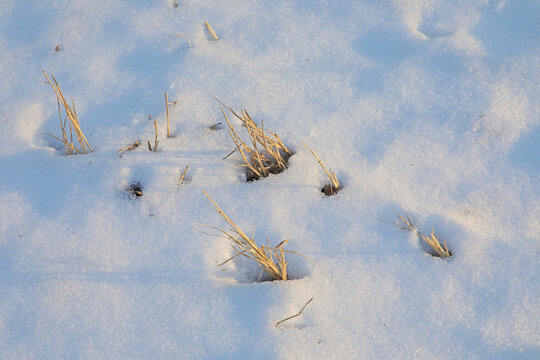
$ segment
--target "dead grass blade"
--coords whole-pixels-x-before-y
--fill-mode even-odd
[[[214,41],[219,40],[219,38],[214,31],[208,22],[207,20],[205,23],[205,26],[209,34]]]
[[[407,215],[406,219],[394,210],[394,211],[402,221],[402,222],[406,225],[401,227],[402,230],[411,231],[417,231],[417,229],[416,224],[415,226],[413,222]]]
[[[323,188],[323,192],[327,195],[332,195],[338,191],[340,190],[340,184],[336,175],[335,172],[329,171],[326,167],[324,163],[316,154],[313,150],[304,143],[302,144],[312,153],[327,175],[330,181],[330,188],[328,192],[324,191],[325,189],[326,187]]]
[[[141,141],[137,140],[135,142],[122,148],[117,151],[117,153],[121,153],[125,151],[129,151],[133,150],[139,146]]]
[[[282,246],[289,240],[283,241],[275,247],[270,247],[268,237],[267,240],[267,245],[257,245],[253,237],[247,236],[223,211],[203,189],[203,192],[212,203],[216,212],[226,221],[229,226],[229,231],[216,228],[223,236],[231,241],[232,246],[236,253],[234,256],[222,263],[223,264],[240,255],[257,262],[261,269],[265,272],[274,280],[288,280],[287,269],[288,262],[285,259],[285,251]]]
[[[179,185],[182,185],[184,181],[185,176],[189,167],[188,164],[185,169],[181,175],[179,181]]]
[[[43,71],[48,83],[53,90],[57,98],[58,109],[60,120],[60,126],[62,134],[62,138],[61,139],[55,136],[51,136],[62,142],[65,149],[66,155],[82,154],[86,154],[93,151],[81,129],[73,99],[71,105],[67,102],[58,83],[53,74],[51,74],[52,82],[47,73]],[[66,121],[62,122],[61,107],[63,107],[66,115],[66,120],[69,120],[69,131],[70,135],[68,139],[66,128]],[[74,131],[79,144],[79,148],[75,147],[73,140],[73,133]]]
[[[297,314],[291,316],[277,322],[275,325],[276,328],[282,323],[293,318],[300,316],[309,303],[313,300],[313,297],[311,297],[304,305],[301,309]]]
[[[170,121],[169,104],[167,95],[166,91],[164,94],[165,96],[166,112],[167,130],[167,138],[170,138]]]

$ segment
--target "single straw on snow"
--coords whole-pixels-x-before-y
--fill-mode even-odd
[[[169,108],[169,104],[167,94],[165,91],[164,95],[165,95],[166,113],[167,132],[167,138],[170,138],[170,119]]]
[[[278,325],[286,321],[296,317],[300,316],[309,303],[313,300],[313,297],[311,297],[303,306],[300,311],[296,314],[288,317],[282,320],[278,321],[275,325],[276,329],[278,326]]]
[[[205,25],[207,30],[210,35],[211,36],[213,40],[219,40],[218,36],[216,34],[208,22],[207,20],[205,23]]]
[[[189,167],[189,165],[187,165],[185,169],[181,175],[179,181],[179,185],[182,185],[186,174]]]

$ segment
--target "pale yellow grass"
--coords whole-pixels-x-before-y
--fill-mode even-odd
[[[184,181],[184,179],[186,175],[187,171],[189,167],[189,165],[187,165],[180,177],[179,181],[179,185],[182,185]]]
[[[421,233],[418,233],[419,237],[427,243],[435,253],[435,256],[443,258],[448,258],[452,256],[451,252],[448,249],[446,244],[446,240],[444,240],[444,249],[442,246],[440,240],[438,236],[434,234],[433,229],[430,235],[426,235]]]
[[[238,150],[243,160],[243,165],[253,174],[248,174],[248,179],[256,179],[281,172],[287,168],[287,162],[292,153],[283,143],[278,135],[264,128],[264,124],[261,120],[261,126],[257,125],[245,109],[241,110],[240,116],[232,108],[224,104],[216,98],[216,100],[226,107],[235,117],[241,121],[242,126],[246,128],[250,142],[247,143],[239,136],[235,128],[232,124],[223,108],[221,110],[229,127],[229,133],[236,147],[234,151]]]
[[[57,98],[58,111],[60,120],[60,125],[62,136],[61,138],[47,133],[46,135],[50,136],[60,141],[64,146],[66,156],[67,155],[82,154],[86,154],[93,151],[86,138],[81,128],[73,99],[71,101],[71,106],[67,101],[64,96],[58,83],[53,74],[51,74],[52,82],[47,73],[43,71],[44,74],[47,79],[47,83],[51,86]],[[67,118],[62,122],[61,107],[63,107]],[[73,131],[80,146],[75,146],[73,139]],[[69,127],[69,138],[66,129],[67,124]]]
[[[205,23],[205,26],[209,34],[213,40],[219,40],[219,38],[214,31],[208,22],[207,20]]]
[[[263,271],[267,273],[273,280],[288,280],[287,267],[288,263],[285,259],[285,253],[291,253],[291,251],[285,251],[283,245],[290,240],[284,240],[274,247],[269,246],[269,240],[267,237],[267,245],[257,245],[253,237],[247,236],[225,213],[203,189],[203,192],[212,203],[216,211],[227,223],[229,227],[228,231],[217,228],[214,228],[221,232],[225,238],[229,239],[236,254],[224,262],[219,265],[223,265],[229,261],[240,255],[257,262]]]
[[[421,239],[432,249],[433,253],[432,255],[437,257],[444,258],[451,258],[452,254],[447,247],[446,240],[444,240],[444,248],[440,240],[438,235],[435,234],[433,228],[430,235],[426,235],[420,232],[417,227],[413,222],[408,216],[406,218],[402,216],[396,212],[396,213],[405,225],[402,229],[408,231],[415,232],[418,236]]]
[[[340,189],[340,184],[336,175],[335,172],[329,171],[326,167],[324,163],[317,155],[313,150],[304,143],[303,145],[311,152],[321,166],[328,177],[332,186],[336,191]]]

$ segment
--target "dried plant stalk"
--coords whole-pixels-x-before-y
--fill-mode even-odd
[[[212,203],[217,213],[229,224],[229,231],[215,228],[222,233],[225,238],[229,239],[236,254],[221,264],[223,265],[237,256],[244,256],[257,262],[263,271],[267,273],[273,280],[288,280],[287,269],[287,262],[285,259],[285,253],[291,251],[285,251],[282,246],[289,240],[284,240],[275,247],[270,247],[268,237],[267,240],[267,245],[262,245],[258,246],[255,242],[254,238],[246,235],[224,212],[213,200],[203,189],[203,192]]]
[[[63,143],[65,149],[66,155],[82,154],[86,154],[93,151],[81,129],[75,106],[73,100],[70,106],[63,94],[58,83],[53,74],[51,74],[52,80],[49,77],[45,71],[43,71],[48,83],[56,94],[60,121],[60,125],[62,134],[62,138],[60,138],[50,134],[45,134],[57,139]],[[70,135],[68,140],[67,132],[65,128],[66,124],[66,121],[62,122],[61,107],[63,107],[66,114],[66,117],[69,122],[69,131]],[[73,140],[73,130],[79,143],[79,148],[75,147]]]
[[[124,147],[117,151],[117,153],[121,153],[125,151],[129,151],[133,150],[139,146],[141,141],[137,140],[135,142],[131,144]]]
[[[179,181],[179,185],[182,185],[184,181],[185,176],[189,167],[188,164],[185,169],[181,175]]]
[[[340,189],[340,184],[335,173],[331,171],[328,171],[325,165],[316,154],[313,150],[304,143],[303,144],[314,156],[325,172],[329,178],[334,191],[339,191]]]
[[[311,297],[303,306],[300,311],[296,314],[288,317],[282,320],[278,321],[275,325],[276,329],[278,326],[278,325],[286,321],[296,317],[300,316],[309,303],[313,300],[313,297]]]
[[[413,222],[408,216],[405,218],[398,213],[394,209],[394,211],[402,221],[402,222],[406,225],[401,227],[402,230],[411,231],[417,231],[417,229],[416,224],[415,226]]]
[[[249,143],[246,143],[238,134],[229,119],[223,108],[221,110],[229,127],[229,133],[233,141],[243,160],[243,165],[249,170],[247,176],[249,181],[257,179],[281,172],[287,168],[288,164],[288,160],[292,153],[283,143],[277,134],[273,133],[266,128],[266,132],[262,121],[261,126],[257,126],[247,111],[244,108],[239,115],[230,107],[224,104],[216,98],[216,100],[226,107],[236,118],[240,120],[247,131],[249,138]]]
[[[205,23],[205,25],[207,30],[210,35],[211,36],[213,40],[219,40],[218,36],[216,34],[208,22],[207,20]]]
[[[165,96],[166,112],[167,130],[167,138],[170,138],[170,119],[169,108],[169,104],[167,94],[165,91]]]
[[[158,144],[159,144],[158,135],[158,130],[157,119],[154,119],[155,135],[154,145],[152,148],[150,141],[147,141],[148,147],[150,151],[157,152]]]

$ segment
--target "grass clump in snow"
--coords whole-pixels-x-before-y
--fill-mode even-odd
[[[257,262],[261,269],[261,276],[264,271],[270,276],[272,280],[288,280],[287,267],[288,263],[285,259],[285,253],[298,253],[284,250],[283,245],[290,240],[284,240],[274,247],[269,246],[269,240],[267,237],[267,245],[257,245],[253,237],[247,236],[224,212],[203,189],[203,192],[212,203],[217,213],[226,221],[229,226],[229,231],[215,228],[222,233],[224,237],[230,240],[233,248],[237,255],[235,255],[219,265],[220,266],[240,255]]]
[[[321,190],[326,196],[330,196],[335,194],[341,190],[341,186],[335,173],[336,172],[328,171],[325,165],[311,148],[304,144],[305,147],[312,153],[327,175],[331,183],[325,185]]]
[[[420,232],[417,227],[413,222],[408,216],[405,218],[396,212],[396,213],[404,224],[405,225],[400,228],[407,231],[414,232],[418,235],[418,237],[426,243],[431,251],[429,254],[435,257],[446,258],[450,258],[453,254],[447,249],[446,239],[442,245],[438,235],[436,235],[432,228],[431,234],[427,235]]]
[[[446,244],[446,240],[444,240],[444,249],[442,246],[438,235],[435,235],[432,228],[432,231],[430,235],[426,235],[419,232],[418,234],[420,238],[426,242],[433,251],[434,253],[430,255],[442,258],[450,258],[452,255],[448,249]]]
[[[48,83],[54,91],[57,98],[58,109],[62,138],[49,134],[45,134],[60,141],[64,145],[65,155],[86,154],[93,151],[86,138],[80,126],[78,116],[76,112],[76,108],[72,98],[71,107],[65,98],[58,83],[53,74],[51,74],[52,80],[49,77],[45,71],[43,71]],[[80,147],[76,147],[73,140],[73,133],[74,131]],[[61,107],[63,107],[66,115],[66,118],[62,122]],[[69,138],[66,129],[66,125],[69,125]]]
[[[244,108],[239,116],[231,107],[224,104],[216,98],[224,106],[237,118],[241,121],[242,126],[246,128],[249,138],[249,143],[244,142],[237,132],[235,128],[229,120],[223,108],[221,110],[229,127],[229,133],[237,148],[233,152],[237,150],[239,151],[243,160],[243,166],[246,167],[246,179],[248,182],[269,176],[271,174],[277,174],[282,172],[288,167],[288,160],[293,153],[284,145],[278,135],[265,128],[262,121],[259,127]]]

